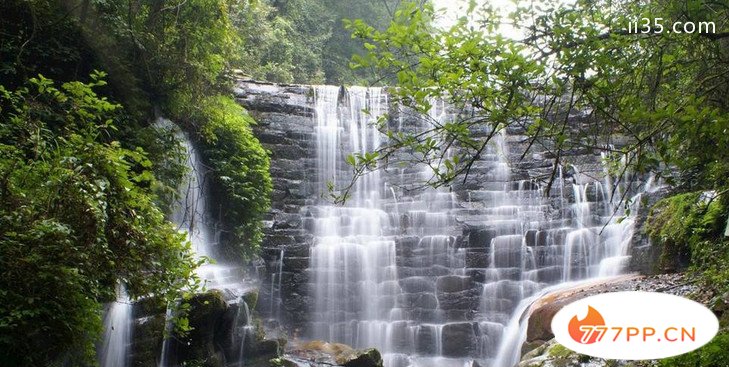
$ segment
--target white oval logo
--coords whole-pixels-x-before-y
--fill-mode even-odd
[[[708,343],[718,333],[719,323],[715,315],[703,305],[685,298],[663,293],[635,291],[599,294],[576,301],[562,308],[553,318],[551,327],[557,341],[564,346],[577,352],[599,358],[631,360],[656,359],[671,357],[692,351]]]

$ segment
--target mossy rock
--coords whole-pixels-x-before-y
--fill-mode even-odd
[[[272,367],[298,367],[299,365],[295,362],[282,357],[279,357],[269,360],[269,366]]]
[[[548,351],[548,355],[552,357],[559,358],[568,358],[568,357],[575,352],[573,352],[560,344],[554,344]]]
[[[259,291],[258,289],[254,289],[244,294],[242,297],[243,302],[245,302],[249,309],[252,311],[257,307],[257,304],[259,296]]]
[[[165,313],[139,320],[135,325],[134,330],[134,337],[131,348],[131,367],[153,367],[157,366],[157,361],[162,347],[166,322]]]
[[[146,297],[138,300],[134,303],[133,307],[134,317],[139,318],[155,316],[161,314],[165,315],[166,309],[166,302],[163,298],[159,297]]]
[[[545,344],[545,342],[538,340],[536,341],[530,342],[528,341],[523,343],[521,352],[523,357],[527,355],[531,352],[538,349]]]
[[[382,357],[380,353],[377,349],[371,348],[350,354],[338,357],[336,362],[345,367],[383,367],[383,362]]]
[[[257,344],[256,349],[257,355],[270,358],[277,357],[281,354],[281,349],[278,340],[262,340]]]
[[[228,336],[218,334],[224,329],[223,318],[229,306],[225,301],[223,294],[216,289],[202,294],[198,294],[189,299],[190,309],[188,316],[189,324],[192,329],[185,338],[179,338],[176,344],[177,358],[181,365],[188,364],[192,366],[217,367],[223,367],[225,359],[221,350],[215,346]]]

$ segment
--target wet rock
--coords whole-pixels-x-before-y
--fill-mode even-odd
[[[360,351],[353,355],[346,357],[344,361],[339,361],[343,367],[383,367],[383,361],[381,355],[377,349],[370,348],[363,351]]]
[[[470,322],[462,322],[458,323],[451,323],[443,326],[442,337],[442,351],[444,356],[449,357],[461,357],[470,355],[477,351],[478,341],[476,335],[474,324]]]
[[[434,282],[424,277],[409,277],[400,280],[399,283],[403,291],[407,293],[411,293],[434,292],[435,288]]]
[[[468,232],[469,241],[467,245],[471,248],[486,248],[490,247],[491,240],[497,236],[496,231],[491,229],[473,229]]]
[[[440,292],[451,293],[464,291],[473,287],[473,282],[470,277],[464,276],[448,275],[437,278],[436,283],[436,289]]]
[[[259,292],[258,287],[254,289],[250,290],[243,294],[242,299],[247,305],[250,311],[256,308],[258,302],[259,296]]]
[[[273,358],[279,355],[281,351],[281,346],[279,340],[263,340],[258,342],[255,349],[255,354],[259,357],[269,357]]]
[[[469,249],[466,253],[466,268],[487,268],[490,263],[490,256],[489,252],[485,249]]]
[[[395,244],[398,255],[404,256],[408,256],[412,254],[412,250],[415,249],[420,241],[420,238],[416,236],[407,236],[405,237],[399,237],[395,239]]]
[[[537,234],[538,230],[528,230],[525,235],[525,237],[526,245],[531,247],[536,246],[537,240],[536,242]]]
[[[301,227],[302,222],[302,218],[299,214],[285,213],[278,213],[274,219],[274,223],[273,227],[277,229],[284,229],[297,228]]]
[[[438,348],[437,345],[441,342],[437,338],[437,333],[436,328],[439,326],[433,325],[422,325],[417,328],[415,336],[415,352],[422,355],[431,355],[435,354]]]
[[[312,341],[298,346],[288,353],[296,360],[304,362],[304,365],[325,366],[362,367],[383,367],[383,361],[381,355],[378,350],[374,349],[356,350],[347,345],[338,343],[331,343],[320,341]]]
[[[446,311],[459,310],[473,310],[478,308],[481,297],[481,292],[476,289],[470,289],[465,291],[452,293],[438,293],[438,304],[441,309]]]
[[[629,270],[635,272],[648,275],[655,274],[661,270],[656,266],[660,263],[661,249],[651,244],[648,236],[645,230],[645,226],[650,210],[656,202],[670,194],[668,189],[662,189],[649,193],[644,193],[641,197],[634,225],[634,230],[630,245],[630,257]]]
[[[306,257],[293,257],[285,256],[283,262],[283,267],[284,271],[289,272],[302,272],[306,270],[309,266],[310,258]]]
[[[231,339],[233,335],[225,335],[225,331],[230,331],[230,327],[226,328],[223,318],[229,307],[223,297],[222,292],[216,290],[193,296],[190,302],[190,310],[188,316],[189,323],[192,329],[186,337],[178,337],[175,349],[178,363],[197,363],[204,361],[204,367],[223,367],[225,359],[221,350],[217,349],[215,345],[224,339]]]
[[[134,326],[134,337],[131,347],[131,366],[136,367],[156,366],[157,362],[163,342],[164,332],[166,324],[164,311],[156,315],[142,318],[137,320]]]
[[[433,293],[422,292],[424,293],[403,294],[398,297],[398,303],[407,308],[437,309],[438,305],[438,300]]]

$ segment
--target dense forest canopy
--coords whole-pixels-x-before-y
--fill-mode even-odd
[[[286,83],[329,84],[366,84],[372,81],[372,73],[367,71],[355,71],[348,67],[352,55],[365,52],[360,42],[351,38],[350,32],[344,28],[344,19],[361,19],[378,29],[385,28],[389,23],[391,16],[402,0],[375,0],[367,1],[345,0],[286,0],[284,1],[254,1],[235,9],[237,15],[235,22],[244,40],[239,67],[255,79]]]

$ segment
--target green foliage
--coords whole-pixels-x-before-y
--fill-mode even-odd
[[[142,149],[129,150],[113,138],[121,107],[94,93],[94,89],[104,86],[103,73],[92,74],[93,83],[69,82],[57,87],[52,81],[41,76],[31,79],[28,87],[11,92],[0,86],[0,191],[0,335],[0,361],[15,366],[44,365],[61,358],[69,360],[92,360],[95,340],[99,336],[101,303],[115,300],[114,288],[118,280],[126,283],[131,297],[137,297],[154,293],[171,300],[179,298],[183,292],[194,289],[198,283],[193,271],[198,263],[193,259],[184,235],[175,230],[155,204],[152,189],[156,180],[152,170],[153,164]]]
[[[199,263],[191,257],[184,236],[165,220],[187,168],[180,143],[175,139],[173,130],[150,126],[160,111],[176,118],[192,135],[205,135],[206,160],[213,162],[221,210],[232,241],[250,254],[260,240],[259,220],[268,206],[270,187],[267,156],[248,128],[252,120],[234,102],[218,97],[229,85],[227,70],[238,58],[241,43],[231,15],[242,2],[227,0],[189,0],[185,1],[11,0],[1,2],[0,83],[0,148],[0,197],[3,201],[0,236],[0,330],[0,361],[17,365],[41,365],[60,358],[66,363],[90,357],[99,329],[100,303],[113,300],[116,281],[126,282],[131,296],[152,295],[170,305],[177,305],[178,331],[190,329],[184,314],[189,309],[184,292],[198,286],[192,269]],[[43,77],[32,80],[31,88],[19,89],[28,84],[28,78],[40,73],[64,83],[59,87]],[[107,70],[109,85],[90,72],[95,69]],[[186,95],[184,109],[174,104]]]
[[[119,139],[124,141],[131,149],[140,148],[144,150],[148,158],[152,163],[151,170],[157,179],[151,184],[151,188],[155,195],[155,201],[164,213],[171,213],[176,202],[180,185],[190,169],[185,158],[187,153],[178,138],[179,129],[173,126],[160,126],[152,125],[141,128],[135,127],[135,123],[127,123],[119,129]]]
[[[685,7],[682,1],[641,2],[584,0],[571,3],[544,1],[517,2],[516,10],[506,16],[489,4],[472,7],[473,12],[446,30],[432,29],[432,19],[437,15],[432,7],[421,8],[412,2],[406,2],[396,11],[394,20],[386,30],[379,30],[362,21],[352,21],[347,25],[363,43],[368,52],[353,59],[354,68],[375,68],[396,80],[397,88],[390,89],[401,102],[422,112],[429,111],[433,98],[442,98],[465,112],[449,124],[431,122],[432,129],[419,135],[390,133],[389,145],[381,149],[382,160],[397,150],[422,152],[417,161],[434,169],[434,185],[448,184],[457,176],[467,176],[471,164],[494,135],[474,137],[466,131],[500,130],[509,126],[526,130],[531,146],[540,146],[550,151],[559,165],[566,154],[576,150],[609,153],[610,159],[623,165],[619,175],[652,171],[687,190],[720,189],[728,186],[729,105],[726,96],[729,89],[729,66],[726,43],[729,38],[729,7],[698,0]],[[674,21],[714,21],[717,25],[716,34],[687,34],[669,33],[631,34],[627,32],[628,22],[642,17],[663,19],[668,24]],[[457,164],[439,164],[446,157],[446,147],[456,145],[464,152]],[[521,35],[512,31],[513,38],[503,36],[504,22],[512,25]],[[587,112],[578,122],[571,118],[575,110]]]
[[[658,367],[721,367],[729,365],[729,354],[726,353],[729,349],[729,333],[725,332],[720,332],[713,340],[704,346],[692,352],[671,358],[659,360]]]
[[[3,15],[0,19],[0,26],[3,40],[0,44],[0,84],[12,90],[25,85],[26,80],[40,73],[52,79],[64,81],[88,77],[91,70],[91,50],[83,41],[83,34],[72,17],[65,16],[59,1],[46,1],[8,0],[0,3],[0,11]]]
[[[287,1],[261,1],[241,2],[234,6],[231,15],[235,25],[243,41],[242,56],[237,65],[245,73],[256,79],[274,82],[320,84],[325,82],[330,84],[357,83],[364,84],[372,74],[364,70],[353,70],[348,67],[351,56],[365,51],[360,44],[352,39],[348,30],[344,28],[342,20],[346,18],[354,18],[363,19],[377,27],[384,27],[390,18],[388,8],[394,8],[398,1],[389,0],[374,2],[367,2],[352,0],[289,0]]]
[[[724,235],[728,215],[727,200],[723,195],[713,199],[702,197],[701,193],[687,193],[673,196],[663,199],[654,205],[650,212],[646,226],[646,232],[650,237],[653,245],[662,247],[660,267],[664,270],[677,270],[691,263],[691,269],[700,276],[700,280],[708,287],[723,292],[729,290],[729,242]]]
[[[389,145],[381,150],[380,159],[386,159],[395,149],[415,152],[415,163],[425,164],[433,170],[433,177],[428,183],[434,186],[449,184],[457,177],[468,173],[472,160],[481,154],[495,134],[509,125],[527,118],[537,119],[539,109],[531,104],[531,96],[523,93],[544,69],[526,56],[524,46],[511,42],[495,32],[491,33],[471,27],[464,20],[446,31],[435,29],[432,24],[436,14],[432,6],[406,2],[395,12],[393,21],[387,29],[380,31],[359,19],[347,23],[347,27],[353,31],[353,35],[363,40],[367,53],[353,58],[353,68],[375,68],[391,74],[398,86],[389,90],[395,100],[427,116],[435,99],[445,99],[449,104],[466,112],[467,119],[442,122],[426,118],[429,128],[415,134],[387,131]],[[491,133],[484,137],[473,137],[472,126],[486,126]],[[450,158],[446,152],[450,146],[458,146],[461,150]]]
[[[691,240],[693,236],[694,224],[697,220],[699,209],[699,199],[700,193],[688,193],[674,196],[661,200],[652,207],[646,226],[646,231],[651,239],[653,245],[662,247],[660,266],[665,270],[677,270],[687,265],[691,254]]]
[[[272,184],[269,172],[269,162],[268,153],[252,133],[251,126],[255,123],[245,110],[230,97],[219,95],[200,99],[196,105],[187,102],[183,95],[174,106],[179,106],[179,113],[188,117],[200,129],[202,153],[211,169],[214,177],[212,198],[216,199],[213,210],[222,223],[224,231],[222,241],[233,246],[237,253],[230,255],[253,255],[262,241],[261,221],[269,209]]]

